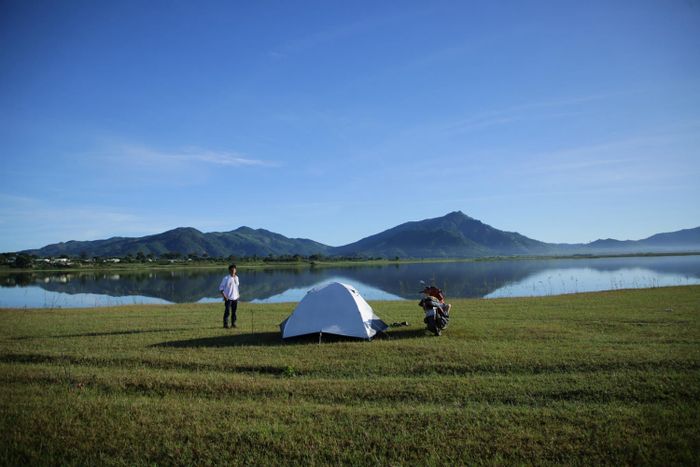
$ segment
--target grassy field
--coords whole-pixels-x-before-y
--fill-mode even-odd
[[[411,465],[535,464],[700,465],[700,287],[678,287],[523,299],[453,300],[453,320],[441,338],[424,333],[419,306],[412,302],[374,302],[374,310],[387,322],[408,320],[411,326],[389,330],[389,338],[370,342],[337,340],[318,344],[318,339],[281,343],[277,326],[292,309],[294,304],[240,305],[238,329],[221,329],[221,304],[153,306],[68,310],[0,310],[0,462],[4,465],[302,464]]]

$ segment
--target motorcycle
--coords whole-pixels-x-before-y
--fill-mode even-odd
[[[449,322],[449,313],[451,308],[450,304],[445,303],[443,292],[438,288],[434,286],[426,286],[421,292],[423,296],[418,305],[424,310],[425,314],[424,322],[427,326],[428,330],[437,336],[441,336],[442,330],[446,328]]]

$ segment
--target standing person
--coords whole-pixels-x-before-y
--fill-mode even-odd
[[[231,315],[231,327],[233,328],[237,327],[236,322],[237,318],[236,314],[239,296],[239,279],[236,273],[236,265],[233,264],[228,267],[229,274],[223,278],[219,287],[219,290],[225,302],[225,310],[223,318],[223,328],[229,328],[228,320],[229,312]]]

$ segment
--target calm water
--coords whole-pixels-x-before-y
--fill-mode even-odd
[[[367,300],[418,299],[421,280],[434,283],[446,291],[448,297],[507,297],[552,295],[590,291],[700,284],[700,256],[505,261],[403,264],[387,266],[240,271],[242,300],[258,302],[298,302],[308,290],[319,284],[336,280],[354,285]],[[132,273],[0,274],[0,307],[42,307],[46,308],[107,306],[127,304],[204,302],[218,301],[218,285],[226,271],[156,271]]]

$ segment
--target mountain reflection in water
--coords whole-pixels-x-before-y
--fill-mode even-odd
[[[417,299],[422,287],[420,281],[430,282],[442,288],[449,297],[461,298],[546,295],[626,288],[641,288],[672,285],[700,284],[700,256],[671,256],[583,259],[517,260],[425,263],[346,267],[317,267],[282,269],[244,269],[240,271],[242,300],[265,302],[299,301],[310,288],[333,279],[353,284],[367,300]],[[95,297],[106,297],[103,304],[110,305],[128,303],[181,303],[219,300],[218,285],[226,270],[189,270],[122,272],[48,273],[0,274],[0,307],[94,306],[102,304]],[[70,297],[83,297],[77,301]]]

